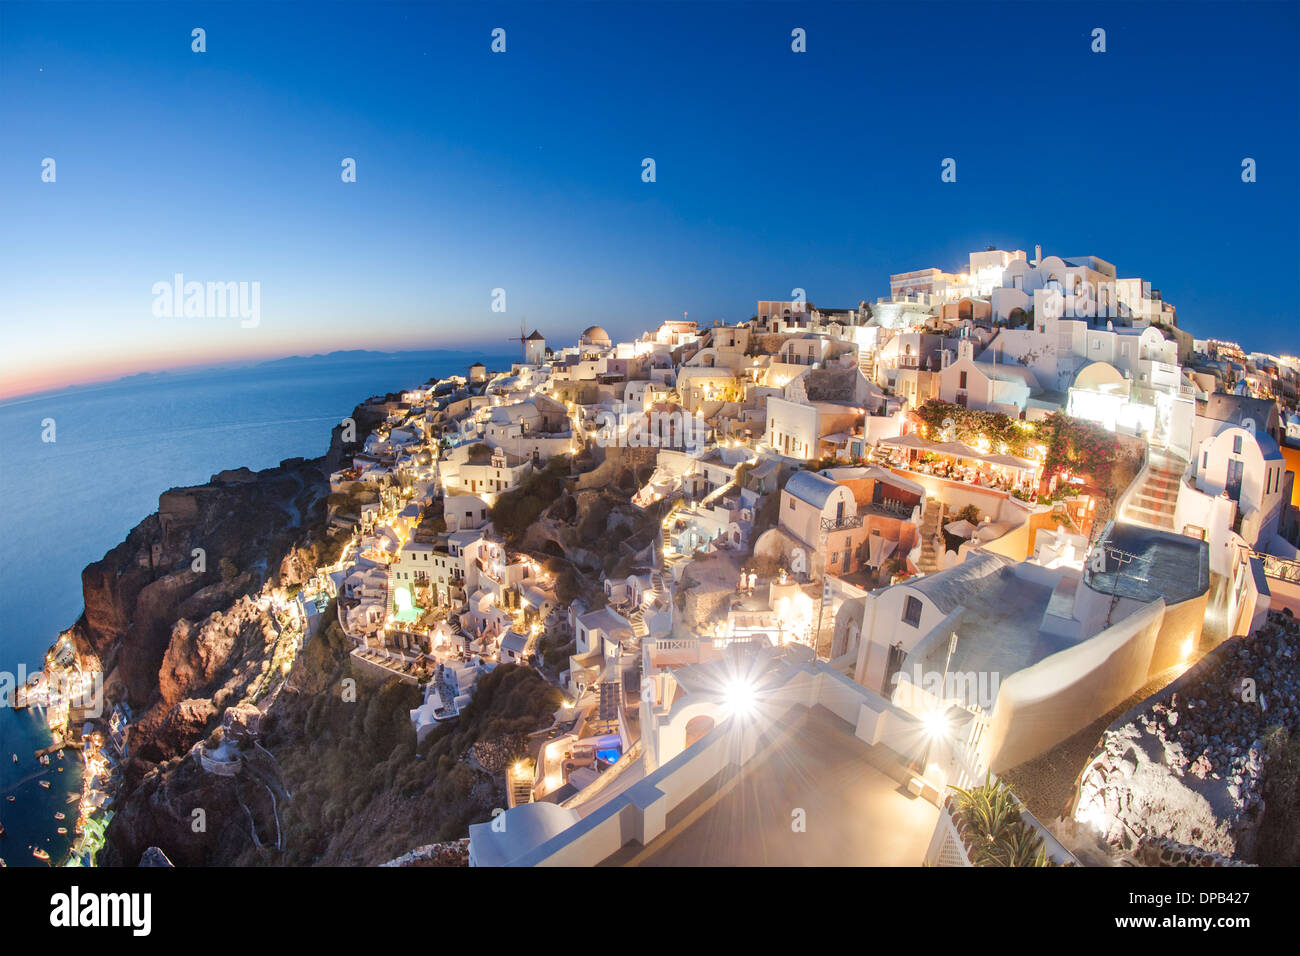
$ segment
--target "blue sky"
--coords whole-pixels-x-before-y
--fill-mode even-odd
[[[0,11],[0,394],[177,364],[353,348],[498,346],[525,321],[562,342],[593,322],[625,337],[686,311],[699,320],[748,318],[758,298],[785,298],[797,285],[818,305],[846,306],[887,292],[888,274],[933,265],[952,270],[985,245],[1102,257],[1158,286],[1193,334],[1234,337],[1249,349],[1300,352],[1298,5],[1056,4],[745,5],[31,4],[5,2]],[[260,282],[261,324],[250,330],[227,318],[155,318],[151,287],[179,272],[191,280]],[[790,52],[791,28],[807,30],[808,53]],[[940,182],[942,158],[957,158],[958,182]],[[507,53],[489,51],[492,28],[507,29]],[[357,159],[357,183],[340,182],[342,158]],[[207,30],[207,53],[191,53],[191,28]],[[1107,53],[1090,52],[1090,31],[1107,29]],[[1258,183],[1240,182],[1245,156],[1258,161]],[[40,182],[42,158],[57,160],[57,183]],[[641,182],[642,158],[656,159],[657,183]],[[489,311],[495,287],[506,288],[507,313]]]

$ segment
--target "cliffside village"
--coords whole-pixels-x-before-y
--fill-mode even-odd
[[[304,644],[336,613],[356,670],[417,686],[423,701],[409,716],[418,739],[464,712],[483,676],[508,663],[534,669],[564,695],[551,723],[504,760],[507,807],[469,832],[468,861],[478,865],[630,863],[980,865],[994,840],[977,840],[953,787],[1013,801],[1022,833],[998,861],[1015,865],[1234,863],[1250,857],[1261,822],[1266,729],[1279,723],[1300,734],[1296,694],[1300,601],[1300,360],[1190,337],[1158,290],[1098,258],[986,249],[957,274],[927,268],[890,277],[890,295],[849,308],[820,308],[802,297],[758,303],[753,317],[736,325],[676,319],[625,343],[595,325],[565,346],[520,331],[520,360],[500,372],[485,367],[363,404],[369,434],[342,433],[353,452],[330,477],[328,523],[342,553],[299,587],[267,586],[201,626],[256,634],[267,662],[221,717],[225,741],[253,734]],[[71,862],[93,862],[131,715],[122,703],[94,724],[69,702],[98,664],[74,659],[65,634],[25,694],[49,708],[57,742],[80,737],[87,766]],[[237,774],[241,762],[222,743],[197,747],[204,772]]]
[[[854,308],[821,308],[802,298],[758,302],[754,317],[736,325],[676,319],[625,343],[593,325],[572,344],[550,344],[539,330],[520,336],[521,358],[506,372],[473,365],[462,375],[369,403],[384,419],[332,482],[334,522],[353,531],[342,558],[297,596],[309,631],[333,597],[357,665],[422,685],[425,703],[410,714],[418,734],[461,713],[481,676],[503,663],[536,668],[564,692],[566,703],[508,772],[508,812],[471,830],[470,861],[483,865],[556,862],[594,864],[636,854],[689,863],[701,795],[742,769],[761,787],[791,726],[801,760],[847,766],[846,793],[813,795],[839,836],[799,845],[800,861],[876,863],[970,862],[952,821],[948,790],[1025,766],[1107,715],[1168,683],[1229,637],[1251,634],[1282,608],[1300,611],[1300,525],[1294,481],[1300,445],[1300,361],[1190,337],[1158,290],[1099,258],[986,249],[957,274],[931,268],[890,276],[890,295]],[[561,533],[557,502],[606,496],[629,489],[593,548]],[[1143,856],[1129,835],[1117,837],[1091,806],[1092,852]],[[552,495],[507,539],[492,518],[538,494]],[[1034,819],[1051,860],[1079,862],[1076,853]],[[745,840],[718,848],[712,862],[743,862]],[[724,797],[704,813],[714,833],[729,810]],[[849,825],[862,799],[874,824]]]

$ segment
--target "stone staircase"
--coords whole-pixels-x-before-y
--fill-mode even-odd
[[[875,367],[875,352],[866,350],[860,348],[858,352],[858,365],[860,370],[869,381],[874,381]]]
[[[639,607],[628,616],[628,620],[633,632],[634,636],[639,639],[646,637],[648,633],[648,628],[644,620],[643,610]]]
[[[651,571],[651,581],[654,597],[659,598],[667,595],[667,586],[663,574],[657,570]]]
[[[929,574],[941,569],[941,548],[935,544],[935,535],[940,533],[942,507],[936,498],[926,497],[925,512],[919,532],[922,547],[918,568],[921,574]]]
[[[525,777],[511,774],[510,788],[510,808],[533,802],[533,793],[532,782]]]
[[[717,499],[724,495],[736,485],[736,481],[734,477],[718,487],[701,499],[696,506],[701,508],[707,506]]]
[[[662,520],[661,545],[662,567],[668,571],[675,565],[683,560],[684,556],[678,554],[671,544],[671,530],[677,514],[685,505],[684,497],[679,494]]]
[[[1174,516],[1179,482],[1186,466],[1186,461],[1153,449],[1150,453],[1150,464],[1142,484],[1124,506],[1120,519],[1126,522],[1174,532]]]

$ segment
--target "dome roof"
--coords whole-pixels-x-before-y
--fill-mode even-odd
[[[818,473],[807,471],[798,471],[788,479],[784,490],[808,504],[823,510],[832,493],[840,486],[837,482]]]
[[[538,801],[518,805],[507,812],[506,825],[496,830],[491,822],[470,826],[471,862],[479,866],[504,866],[533,850],[581,820],[576,810],[545,801]]]
[[[602,345],[607,345],[611,344],[612,340],[606,330],[599,326],[593,325],[582,332],[579,340],[581,344]]]
[[[1085,366],[1077,375],[1073,386],[1082,389],[1098,390],[1110,386],[1127,386],[1128,382],[1120,371],[1112,365],[1103,361],[1097,361]]]

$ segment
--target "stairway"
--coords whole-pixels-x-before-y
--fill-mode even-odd
[[[677,514],[684,506],[685,500],[679,491],[674,502],[662,521],[661,546],[662,565],[664,569],[670,569],[684,558],[671,544],[671,530],[676,519]]]
[[[638,608],[627,617],[632,629],[634,636],[639,639],[648,635],[648,628],[644,621],[644,617],[642,609]]]
[[[919,531],[922,548],[918,568],[921,574],[930,574],[940,569],[941,547],[936,545],[935,537],[940,531],[942,505],[935,498],[927,497],[922,525]]]
[[[662,573],[656,569],[651,572],[651,582],[653,595],[656,599],[666,594],[666,584]]]
[[[1126,504],[1120,517],[1126,522],[1169,531],[1174,531],[1174,516],[1179,484],[1186,465],[1181,459],[1153,449],[1150,453],[1150,464],[1142,484]]]
[[[858,356],[858,365],[859,369],[869,382],[876,382],[876,355],[875,350],[868,351],[860,349]]]
[[[532,781],[525,776],[510,773],[510,808],[533,802],[533,790]]]
[[[737,479],[733,478],[716,488],[699,501],[696,507],[705,507],[734,487]]]

